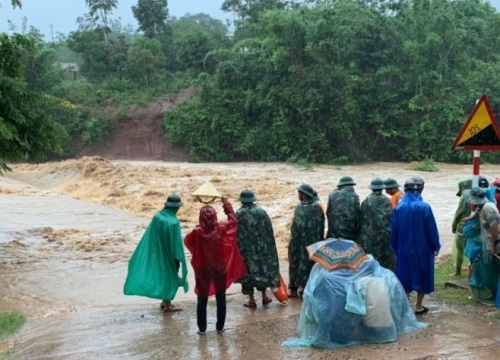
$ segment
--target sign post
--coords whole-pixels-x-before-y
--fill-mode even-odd
[[[473,150],[473,177],[472,186],[475,187],[479,185],[480,165],[480,154],[481,150],[500,150],[500,128],[492,112],[486,95],[484,94],[476,104],[474,109],[459,133],[452,146],[452,150]],[[468,288],[468,282],[458,280],[456,281],[446,281],[445,286]],[[472,212],[475,211],[475,205],[471,205]]]
[[[484,94],[477,103],[473,111],[459,133],[452,146],[454,150],[474,150],[473,167],[473,187],[478,186],[478,182],[480,173],[480,150],[500,150],[500,128],[492,112],[487,96]]]

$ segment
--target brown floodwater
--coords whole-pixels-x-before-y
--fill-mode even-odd
[[[294,335],[300,307],[300,299],[282,307],[275,301],[265,308],[250,310],[242,306],[244,299],[237,284],[229,288],[227,331],[222,337],[212,332],[202,339],[196,335],[195,298],[192,289],[185,295],[180,290],[174,302],[185,308],[182,312],[164,315],[159,310],[158,301],[140,297],[129,297],[122,294],[128,260],[152,215],[161,208],[168,193],[175,192],[181,195],[185,204],[178,213],[184,233],[195,225],[199,206],[189,195],[208,179],[238,207],[236,199],[242,189],[251,188],[272,219],[280,254],[283,276],[287,279],[286,245],[294,208],[297,203],[296,187],[304,182],[314,185],[324,203],[342,175],[352,176],[357,183],[356,189],[362,201],[369,193],[368,185],[374,177],[394,177],[401,183],[416,172],[410,169],[411,163],[378,163],[355,166],[329,166],[301,167],[277,163],[195,164],[181,163],[109,161],[96,157],[62,162],[36,165],[22,164],[13,166],[15,172],[0,178],[0,311],[17,310],[26,314],[28,321],[3,347],[14,347],[14,359],[262,359],[266,358],[293,359],[303,358],[318,359],[497,359],[500,347],[500,329],[497,323],[442,307],[430,299],[431,312],[423,319],[431,324],[429,328],[416,333],[402,335],[396,343],[330,350],[280,348],[281,342]],[[426,182],[423,196],[432,206],[438,225],[443,246],[440,257],[451,253],[451,221],[458,199],[455,195],[457,181],[471,173],[471,166],[437,164],[441,171],[436,173],[419,173]],[[482,171],[490,180],[497,176],[495,166],[485,165]],[[209,303],[209,329],[214,326],[215,309],[212,299]],[[194,284],[190,268],[191,289]]]

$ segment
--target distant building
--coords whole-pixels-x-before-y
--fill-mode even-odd
[[[62,63],[62,61],[59,65],[60,69],[63,70],[66,74],[68,79],[72,81],[73,81],[77,80],[78,68],[77,64],[73,62],[66,62]]]

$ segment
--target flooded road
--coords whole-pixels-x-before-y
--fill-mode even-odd
[[[274,227],[281,256],[283,260],[293,211],[297,201],[295,187],[302,182],[309,182],[317,189],[323,201],[342,175],[351,175],[358,183],[356,189],[362,201],[369,192],[367,186],[373,177],[395,177],[401,182],[416,172],[404,168],[409,164],[372,164],[360,166],[303,168],[282,164],[212,164],[108,162],[102,159],[84,159],[77,161],[39,165],[16,165],[14,173],[0,179],[0,311],[17,310],[26,314],[28,321],[9,343],[15,350],[14,359],[333,359],[497,359],[500,350],[500,328],[498,323],[443,307],[435,301],[429,301],[431,312],[421,318],[432,326],[424,330],[400,336],[397,342],[383,345],[369,345],[335,350],[287,349],[280,347],[281,342],[295,335],[301,301],[295,300],[285,307],[275,301],[265,308],[250,310],[242,306],[245,300],[237,284],[228,289],[228,317],[224,336],[215,334],[215,307],[213,299],[209,301],[208,336],[200,338],[197,334],[193,271],[189,269],[190,290],[186,295],[180,290],[174,302],[185,309],[180,313],[162,314],[157,300],[122,295],[122,289],[127,269],[127,262],[151,217],[162,205],[168,192],[178,192],[186,204],[179,213],[184,233],[195,225],[199,206],[191,201],[189,195],[205,181],[210,180],[238,207],[235,200],[242,188],[253,188],[260,202],[269,211]],[[441,256],[451,253],[451,221],[456,205],[456,181],[471,172],[468,166],[439,165],[441,173],[420,173],[426,181],[424,199],[430,203],[437,219],[443,246]],[[485,175],[492,179],[496,176],[494,167],[484,166]],[[287,281],[288,262],[281,260],[282,274]]]

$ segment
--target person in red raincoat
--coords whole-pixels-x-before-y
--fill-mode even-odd
[[[207,310],[208,296],[216,295],[217,317],[216,330],[220,335],[224,330],[226,314],[226,291],[229,286],[247,272],[237,244],[237,220],[232,206],[228,200],[222,197],[223,209],[229,220],[218,222],[216,210],[210,204],[202,207],[199,214],[199,224],[184,238],[184,243],[192,255],[191,263],[195,273],[195,293],[198,297],[197,304],[197,323],[200,335],[204,335],[207,327]]]

